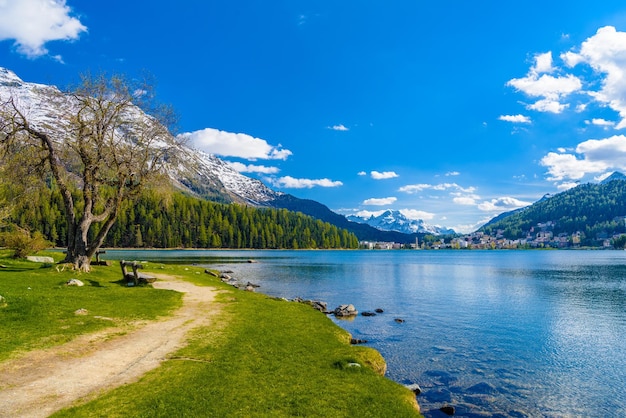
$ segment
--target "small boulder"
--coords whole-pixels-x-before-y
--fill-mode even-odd
[[[76,315],[88,315],[88,310],[84,308],[80,308],[73,313]]]
[[[256,289],[252,286],[248,285],[246,286],[245,287],[245,291],[254,292],[255,290]]]
[[[416,383],[412,383],[404,386],[406,387],[417,395],[418,395],[422,393],[422,390],[420,386]]]
[[[376,311],[374,312],[378,313],[382,313],[385,311],[381,308],[378,308],[374,310]]]
[[[211,270],[207,269],[205,269],[205,273],[211,275],[209,276],[218,277],[218,274]]]
[[[359,344],[363,344],[368,342],[368,341],[363,339],[351,338],[350,343],[350,344],[354,345]]]
[[[439,410],[445,414],[451,416],[455,415],[455,409],[453,406],[447,405],[442,407]]]
[[[51,257],[45,256],[27,256],[26,258],[28,261],[40,263],[48,263],[53,264],[55,260]]]
[[[363,316],[369,317],[373,316],[376,316],[376,313],[368,311],[365,311],[360,314]]]
[[[6,298],[0,295],[0,308],[4,308],[4,307],[8,306],[8,304]]]
[[[393,320],[397,323],[404,323],[405,321],[405,320],[400,318],[396,318]]]
[[[343,304],[345,305],[341,305],[334,310],[334,313],[336,317],[346,317],[358,315],[358,312],[352,304],[346,304],[348,305]]]
[[[311,306],[315,309],[323,313],[328,313],[327,304],[326,302],[314,300],[314,301],[311,302]]]
[[[84,286],[84,283],[78,279],[72,278],[65,283],[67,287],[68,286],[75,286],[80,287]]]

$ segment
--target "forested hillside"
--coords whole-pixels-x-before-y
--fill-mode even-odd
[[[583,184],[549,198],[541,200],[526,208],[485,226],[480,230],[490,235],[498,230],[503,230],[505,237],[511,239],[522,238],[533,227],[540,223],[554,222],[554,234],[565,233],[570,234],[580,232],[588,239],[593,239],[599,234],[611,235],[626,232],[624,218],[626,214],[626,181],[616,180],[600,184]]]
[[[111,247],[198,248],[260,248],[281,249],[323,248],[358,248],[358,239],[354,234],[330,224],[299,213],[291,212],[284,209],[261,209],[235,204],[220,204],[202,200],[179,193],[158,193],[151,191],[144,193],[136,202],[126,202],[116,223],[109,233],[104,245]],[[67,227],[62,210],[63,206],[60,194],[45,189],[36,199],[21,204],[12,218],[15,223],[32,231],[40,231],[57,246],[64,247]],[[97,226],[91,233],[98,233]]]

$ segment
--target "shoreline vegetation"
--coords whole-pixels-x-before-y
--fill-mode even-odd
[[[350,345],[350,335],[321,313],[304,304],[289,302],[258,293],[235,289],[198,267],[150,262],[145,267],[146,272],[178,278],[195,285],[215,288],[219,312],[212,317],[210,325],[199,325],[187,334],[185,346],[167,355],[161,364],[135,382],[76,400],[71,407],[54,413],[54,417],[127,416],[185,416],[278,417],[282,416],[385,417],[421,417],[415,394],[407,388],[384,377],[385,362],[379,352],[369,347]],[[115,328],[120,336],[132,333],[138,323],[157,323],[176,314],[185,305],[180,292],[156,289],[151,286],[126,287],[116,262],[110,267],[94,266],[92,273],[81,273],[49,265],[9,259],[9,251],[0,251],[0,294],[4,303],[0,308],[0,346],[0,369],[4,370],[27,353],[52,348],[62,350],[69,341],[100,331]],[[64,284],[73,277],[86,283],[83,287],[71,287]],[[4,374],[0,379],[0,392],[6,388],[8,375]],[[68,352],[63,356],[71,358],[84,356],[79,352]],[[58,260],[63,254],[53,251],[44,253]]]

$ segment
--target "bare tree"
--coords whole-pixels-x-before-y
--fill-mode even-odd
[[[33,116],[19,102],[13,95],[0,104],[0,151],[5,162],[26,175],[34,173],[39,179],[53,183],[62,196],[67,224],[67,254],[65,262],[73,263],[76,269],[89,272],[91,260],[116,220],[123,202],[134,197],[159,174],[164,163],[179,146],[167,128],[172,120],[172,112],[167,108],[150,106],[153,102],[152,87],[147,83],[128,82],[125,78],[87,75],[82,77],[81,85],[66,94],[52,88],[45,90],[47,111]]]

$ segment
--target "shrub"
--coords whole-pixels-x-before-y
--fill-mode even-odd
[[[12,230],[0,234],[0,244],[14,251],[13,258],[25,258],[27,255],[32,254],[44,249],[51,247],[52,243],[48,241],[44,238],[43,234],[37,231],[32,234],[27,230],[16,226],[14,226]]]

